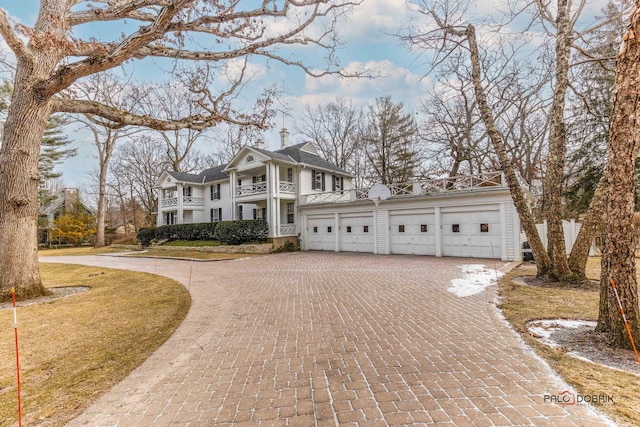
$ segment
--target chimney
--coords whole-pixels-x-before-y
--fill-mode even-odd
[[[289,133],[287,129],[285,128],[284,128],[280,131],[281,139],[281,149],[287,147],[288,145],[288,141]]]
[[[64,188],[64,207],[65,213],[74,211],[79,201],[78,189],[74,188]]]
[[[264,143],[263,139],[260,138],[256,140],[254,144],[254,147],[260,149],[264,149]]]

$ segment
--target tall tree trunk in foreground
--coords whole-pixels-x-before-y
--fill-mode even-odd
[[[639,125],[640,97],[640,42],[640,1],[636,1],[630,20],[617,60],[612,113],[608,148],[609,156],[606,172],[609,178],[608,195],[606,206],[607,219],[606,228],[607,235],[602,264],[601,285],[602,289],[601,298],[605,296],[606,289],[607,310],[602,310],[599,316],[597,330],[608,332],[611,346],[630,348],[630,343],[614,292],[610,284],[610,280],[615,280],[618,289],[621,302],[636,342],[640,342],[640,317],[635,263],[636,233],[633,224],[635,189],[634,171],[636,159],[640,145]]]
[[[598,183],[580,230],[577,237],[568,260],[569,266],[572,272],[582,279],[586,279],[586,265],[588,258],[591,245],[603,216],[606,206],[607,188],[608,182],[606,173],[603,173]]]
[[[469,25],[466,30],[471,55],[472,77],[476,98],[482,119],[487,129],[487,133],[498,156],[501,168],[505,175],[515,206],[536,261],[538,277],[547,275],[551,269],[551,261],[538,234],[537,228],[512,164],[507,154],[505,145],[497,128],[491,110],[488,105],[481,77],[479,53],[474,25]]]
[[[566,134],[564,120],[564,111],[566,91],[569,83],[568,79],[569,61],[571,46],[571,22],[569,18],[569,0],[557,0],[556,35],[556,62],[555,83],[551,113],[551,121],[549,141],[549,149],[545,182],[545,196],[544,205],[548,226],[548,250],[552,265],[551,275],[555,279],[562,280],[569,279],[572,275],[567,261],[565,243],[562,221],[562,182],[564,173],[566,152]]]

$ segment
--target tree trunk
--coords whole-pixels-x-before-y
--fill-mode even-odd
[[[605,210],[605,205],[607,193],[607,176],[604,172],[597,185],[584,221],[574,244],[568,260],[570,270],[582,279],[586,279],[586,265],[588,258],[590,248]]]
[[[106,206],[106,188],[107,164],[101,159],[100,163],[99,178],[99,187],[98,206],[96,222],[97,231],[96,236],[95,248],[100,248],[105,246],[105,228]]]
[[[638,113],[640,109],[640,44],[636,36],[640,36],[640,1],[636,1],[617,61],[608,149],[609,155],[607,171],[609,182],[606,207],[607,219],[606,228],[607,238],[603,256],[603,266],[601,279],[602,287],[607,289],[606,296],[608,312],[600,314],[598,330],[608,331],[611,346],[630,348],[630,343],[621,314],[617,305],[617,300],[610,283],[615,279],[621,302],[636,342],[640,342],[640,317],[635,263],[636,233],[633,224],[635,189],[635,162],[640,144]]]
[[[11,288],[15,288],[17,298],[26,299],[46,294],[40,278],[38,260],[37,227],[38,205],[38,161],[41,140],[50,115],[50,103],[41,101],[35,98],[28,83],[15,85],[9,112],[4,126],[3,143],[0,149],[0,233],[0,263],[2,270],[0,277],[0,300],[10,299]],[[33,70],[18,66],[16,82],[33,82]]]
[[[551,122],[545,186],[546,190],[544,204],[548,228],[548,251],[553,266],[551,274],[555,279],[566,280],[571,278],[572,274],[567,261],[564,234],[562,223],[562,183],[565,165],[566,149],[566,135],[564,121],[564,110],[566,93],[568,85],[568,74],[571,45],[570,35],[571,23],[568,14],[568,0],[558,0],[557,5],[556,64],[555,83],[551,115]]]
[[[491,142],[495,149],[511,193],[513,201],[521,221],[524,230],[536,261],[538,276],[547,275],[551,267],[551,261],[538,234],[536,226],[513,166],[507,154],[506,148],[487,102],[481,78],[479,53],[474,25],[468,25],[467,34],[471,54],[472,72],[472,78],[476,97],[482,120],[486,127]]]

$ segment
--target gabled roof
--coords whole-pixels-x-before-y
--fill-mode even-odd
[[[172,171],[167,170],[166,173],[173,177],[178,181],[183,182],[202,184],[215,181],[224,180],[228,179],[228,174],[222,171],[227,166],[226,164],[204,170],[204,171],[198,174],[194,174],[182,172],[178,172]]]
[[[283,155],[293,159],[295,162],[336,172],[350,176],[354,176],[352,174],[340,168],[316,154],[311,153],[311,149],[315,152],[315,148],[309,141],[291,146],[275,151],[274,154]]]

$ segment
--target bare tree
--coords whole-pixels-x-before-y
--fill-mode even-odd
[[[149,57],[221,63],[254,55],[298,67],[314,77],[340,71],[330,65],[319,71],[304,64],[287,47],[297,45],[315,45],[328,53],[328,64],[335,64],[335,23],[341,13],[354,4],[350,1],[331,0],[281,1],[263,0],[258,4],[250,2],[212,2],[193,0],[144,0],[133,2],[95,2],[84,0],[42,0],[34,26],[12,25],[6,11],[0,8],[0,34],[15,56],[14,91],[4,127],[3,142],[0,152],[0,226],[0,264],[5,266],[0,281],[1,298],[7,298],[13,286],[19,298],[28,298],[45,293],[40,278],[37,255],[37,161],[40,143],[49,117],[55,112],[93,115],[120,125],[144,126],[158,130],[204,129],[222,122],[261,126],[268,120],[268,109],[264,107],[259,114],[236,114],[232,107],[233,95],[240,86],[241,75],[227,87],[216,93],[194,77],[190,89],[201,94],[199,109],[195,114],[177,119],[166,119],[121,110],[109,104],[75,97],[68,89],[83,78],[118,67],[125,62]],[[92,23],[104,23],[127,33],[101,40],[98,33],[84,38],[73,30],[79,27],[90,28]],[[327,21],[326,29],[311,27],[318,19]],[[267,108],[270,99],[263,99],[258,102]]]
[[[344,99],[338,97],[333,101],[314,107],[307,105],[303,116],[300,122],[296,124],[296,129],[299,134],[313,142],[325,159],[345,170],[353,170],[357,161],[356,155],[359,151],[360,138],[362,131],[362,126],[365,116],[363,110]]]
[[[247,126],[240,126],[230,125],[225,128],[216,134],[215,138],[218,143],[219,148],[214,155],[211,164],[223,164],[227,163],[239,152],[242,147],[254,145],[257,140],[261,139],[260,130],[255,127]]]

